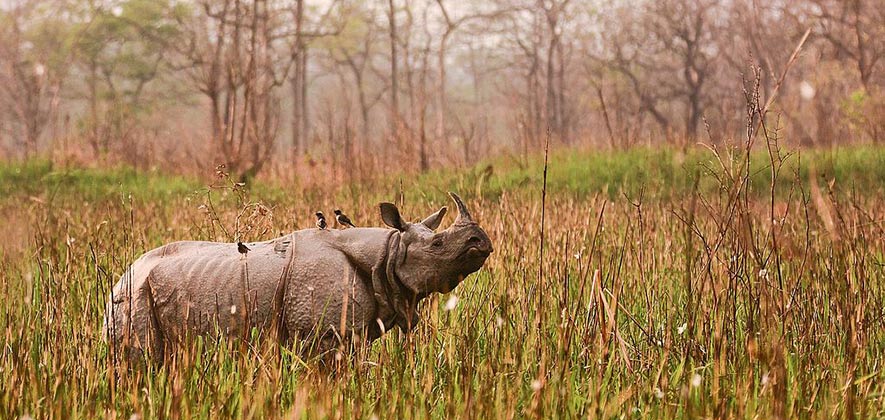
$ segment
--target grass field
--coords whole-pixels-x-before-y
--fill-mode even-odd
[[[0,248],[0,334],[0,419],[33,418],[236,418],[512,418],[882,418],[885,411],[885,148],[856,147],[791,153],[782,164],[762,150],[752,153],[748,172],[743,155],[716,157],[709,149],[641,149],[613,152],[558,151],[551,154],[541,248],[543,156],[524,161],[501,159],[460,171],[441,171],[419,176],[395,176],[358,186],[301,188],[280,183],[257,183],[242,190],[225,181],[203,182],[129,170],[70,170],[38,162],[0,166],[0,210],[6,238]],[[140,253],[176,239],[233,240],[239,215],[240,236],[252,241],[311,226],[313,210],[341,207],[363,225],[381,225],[377,201],[397,201],[404,215],[416,219],[445,204],[445,190],[459,191],[494,242],[495,252],[483,268],[455,290],[457,305],[448,311],[449,295],[428,299],[420,310],[424,321],[409,337],[394,331],[376,342],[368,355],[331,373],[270,342],[196,341],[163,365],[127,371],[113,369],[100,330],[106,293]]]

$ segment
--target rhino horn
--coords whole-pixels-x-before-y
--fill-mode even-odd
[[[449,192],[449,194],[455,203],[458,209],[459,213],[454,223],[457,224],[463,224],[470,223],[474,222],[466,206],[461,199],[457,194],[453,192]]]

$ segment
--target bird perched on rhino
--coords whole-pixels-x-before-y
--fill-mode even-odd
[[[337,208],[334,212],[336,216],[336,220],[338,223],[346,228],[349,227],[356,227],[348,217],[347,215],[343,214],[341,210]]]
[[[252,250],[243,243],[239,241],[237,243],[237,249],[238,251],[241,255],[241,259],[247,257],[247,253]]]
[[[316,227],[321,230],[325,230],[327,227],[327,223],[324,215],[321,211],[317,211],[315,214],[317,219],[316,223]]]

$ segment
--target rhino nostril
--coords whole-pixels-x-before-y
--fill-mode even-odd
[[[481,242],[481,239],[477,236],[472,236],[468,239],[468,243],[474,244],[477,243]]]

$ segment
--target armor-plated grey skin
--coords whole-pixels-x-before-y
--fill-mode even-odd
[[[459,210],[456,220],[448,229],[435,233],[447,211],[445,206],[419,223],[404,223],[395,204],[380,204],[382,219],[390,228],[354,228],[342,230],[305,229],[270,241],[246,244],[251,250],[244,256],[238,253],[236,244],[192,241],[175,242],[147,252],[132,265],[113,288],[105,317],[104,335],[112,345],[112,351],[123,351],[130,357],[140,358],[145,350],[153,361],[163,361],[163,354],[188,335],[221,333],[243,337],[254,328],[271,333],[285,343],[297,337],[314,339],[313,352],[322,352],[336,346],[339,339],[370,342],[395,325],[409,332],[418,321],[416,308],[419,301],[433,292],[448,293],[468,275],[480,269],[493,250],[489,237],[473,219],[461,199],[455,193],[450,193]]]

